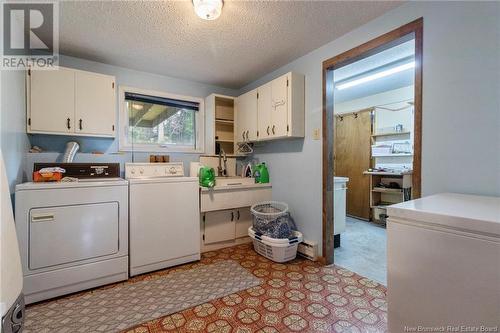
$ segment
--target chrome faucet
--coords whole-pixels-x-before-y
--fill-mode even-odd
[[[221,148],[219,152],[219,159],[218,172],[218,176],[227,176],[227,156],[225,151]],[[222,160],[223,162],[223,167],[222,164]]]

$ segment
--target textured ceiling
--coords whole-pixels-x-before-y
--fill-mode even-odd
[[[71,1],[61,2],[60,31],[60,51],[64,54],[149,72],[166,75],[233,88],[238,88],[379,16],[400,4],[394,1],[377,2],[345,1],[287,1],[265,2],[228,0],[224,2],[223,12],[220,18],[214,21],[201,20],[195,15],[191,1]]]

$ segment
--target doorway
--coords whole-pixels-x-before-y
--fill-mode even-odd
[[[339,263],[335,261],[336,254],[341,266],[356,262],[359,267],[352,266],[351,270],[364,275],[371,275],[368,271],[375,267],[373,261],[382,260],[378,273],[385,270],[385,205],[420,197],[421,183],[421,124],[422,102],[422,47],[423,19],[414,21],[355,48],[323,62],[323,260],[325,264]],[[367,253],[379,253],[370,262]],[[385,279],[373,274],[373,279],[383,283]],[[379,248],[369,248],[377,243]],[[361,268],[366,267],[367,271],[363,272]],[[345,200],[345,205],[340,204]]]

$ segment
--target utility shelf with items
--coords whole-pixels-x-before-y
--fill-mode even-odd
[[[385,224],[385,218],[387,217],[386,210],[387,206],[412,199],[411,198],[412,171],[398,172],[389,172],[365,171],[364,174],[370,176],[370,207],[372,210],[372,221],[376,223]]]
[[[371,135],[371,136],[375,138],[376,137],[396,136],[401,136],[408,135],[412,132],[408,131],[403,131],[405,132],[397,132],[379,133],[375,133]]]

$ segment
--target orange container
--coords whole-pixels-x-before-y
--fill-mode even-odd
[[[33,181],[36,182],[51,182],[60,181],[62,178],[62,174],[61,172],[57,172],[41,173],[38,171],[34,172],[33,173]]]

